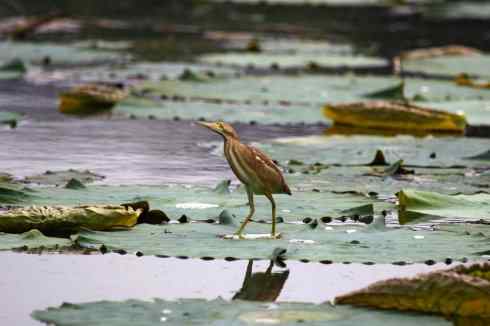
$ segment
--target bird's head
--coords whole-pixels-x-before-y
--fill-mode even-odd
[[[228,124],[220,121],[216,122],[199,122],[197,123],[221,135],[225,138],[233,138],[238,140],[239,138],[238,134],[236,132],[231,125]]]

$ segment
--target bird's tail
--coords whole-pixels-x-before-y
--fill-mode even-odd
[[[285,194],[292,195],[292,193],[288,185],[286,184],[284,184],[284,188],[283,190]]]

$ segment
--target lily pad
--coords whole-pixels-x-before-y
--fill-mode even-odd
[[[386,325],[411,326],[415,324],[428,324],[436,326],[451,325],[444,319],[426,315],[414,314],[399,314],[391,312],[370,311],[365,309],[347,307],[343,306],[337,307],[327,304],[276,303],[272,307],[268,304],[238,300],[231,302],[218,299],[210,301],[195,299],[183,299],[176,301],[165,301],[157,298],[152,301],[129,300],[122,302],[103,301],[81,304],[64,303],[59,308],[50,308],[33,312],[32,317],[47,324],[60,325],[95,325],[99,324],[110,325],[162,325],[162,323],[170,325],[181,325],[185,324],[218,326],[219,325],[237,325],[266,324],[295,325],[299,323],[305,323],[312,326],[328,324],[342,326],[359,324],[374,325]]]
[[[161,186],[87,186],[87,188],[75,191],[63,188],[37,188],[36,197],[25,204],[40,206],[38,205],[79,205],[106,204],[117,205],[124,203],[146,200],[152,209],[158,209],[163,211],[171,218],[176,220],[185,215],[192,220],[218,219],[219,214],[225,209],[236,216],[239,221],[248,214],[249,210],[246,192],[240,188],[230,193],[218,192],[209,187]],[[354,194],[344,194],[305,192],[296,192],[293,188],[294,196],[274,195],[278,207],[277,214],[287,221],[300,221],[307,217],[319,219],[324,216],[338,217],[344,215],[343,210],[374,203],[377,212],[387,208],[387,204],[374,199]],[[271,209],[269,201],[263,196],[255,196],[256,212],[254,219],[259,220],[271,220]]]
[[[429,218],[440,217],[453,218],[467,220],[486,220],[490,221],[490,208],[489,204],[490,198],[489,194],[460,195],[454,196],[443,195],[438,193],[421,191],[407,189],[398,193],[399,205],[399,219],[402,224],[410,222],[414,219],[417,220],[421,217]],[[409,213],[419,213],[415,215]]]
[[[346,136],[337,135],[333,136],[313,136],[280,138],[260,145],[270,156],[281,162],[294,159],[309,163],[320,162],[324,164],[337,164],[341,165],[366,164],[370,162],[377,150],[382,149],[388,162],[394,163],[402,158],[406,166],[431,167],[486,167],[484,162],[469,160],[464,159],[482,152],[488,149],[488,141],[484,139],[457,137],[430,137],[418,138],[411,136],[381,137],[377,136]],[[432,153],[438,154],[434,158]]]
[[[309,106],[314,105],[320,108],[326,103],[339,103],[365,99],[365,95],[399,84],[400,80],[395,77],[377,77],[373,76],[363,77],[351,75],[337,76],[301,75],[297,76],[284,76],[248,77],[229,79],[217,79],[207,83],[176,81],[147,82],[137,86],[151,96],[162,96],[166,98],[176,97],[178,99],[189,100],[208,99],[220,101],[232,100],[247,104],[275,104],[286,103],[292,106]],[[453,82],[437,80],[408,78],[405,81],[405,95],[408,99],[421,98],[429,102],[490,99],[490,91],[457,86]]]
[[[15,183],[2,181],[0,184],[0,204],[12,204],[25,202],[32,199],[32,191],[28,189],[22,185]]]
[[[26,249],[36,249],[40,248],[49,249],[59,249],[65,247],[71,246],[72,244],[71,240],[64,238],[48,237],[42,234],[39,230],[34,229],[27,232],[20,234],[14,234],[0,233],[0,250],[8,250],[21,248]]]
[[[75,170],[72,169],[64,171],[46,171],[45,173],[37,175],[25,177],[22,181],[25,183],[30,183],[44,185],[53,185],[58,186],[65,185],[73,179],[75,179],[84,184],[102,180],[104,179],[104,176],[97,174],[87,170],[83,171]]]
[[[433,76],[450,76],[455,77],[463,73],[467,74],[471,76],[476,76],[490,78],[490,74],[486,68],[490,65],[490,55],[473,55],[471,56],[446,56],[423,59],[415,60],[406,60],[402,62],[403,71],[413,73],[421,73]]]
[[[0,43],[0,63],[5,63],[15,59],[19,59],[27,63],[34,64],[45,64],[49,61],[50,64],[60,65],[79,64],[86,64],[118,61],[124,58],[123,54],[109,51],[104,51],[81,49],[75,46],[43,43],[13,42],[5,41]]]
[[[281,124],[294,123],[314,123],[325,122],[320,107],[312,106],[304,106],[296,107],[293,105],[276,104],[266,105],[257,104],[223,103],[213,103],[209,101],[182,102],[153,100],[137,98],[131,98],[119,104],[114,108],[113,112],[122,114],[126,116],[167,120],[171,120],[177,118],[187,120],[193,120],[204,119],[208,121],[215,121],[224,120],[228,122],[255,122],[263,124],[270,124],[277,123]]]
[[[388,63],[385,59],[376,57],[369,57],[349,55],[323,55],[302,53],[300,54],[280,54],[258,53],[243,53],[210,54],[202,56],[198,59],[202,62],[209,64],[216,64],[235,67],[251,67],[261,69],[280,68],[278,69],[297,68],[310,68],[314,67],[335,69],[348,68],[380,68],[387,67]]]
[[[10,126],[11,127],[16,127],[18,122],[22,117],[22,115],[18,113],[5,111],[0,111],[0,124],[6,124]]]
[[[435,231],[388,228],[382,230],[376,223],[367,226],[355,225],[328,226],[326,229],[321,222],[315,229],[309,225],[279,224],[278,229],[283,236],[277,240],[266,239],[242,240],[223,239],[223,237],[236,231],[237,226],[205,223],[185,223],[187,224],[151,225],[141,224],[128,231],[103,232],[93,231],[83,231],[74,239],[79,246],[87,248],[99,248],[103,246],[111,250],[123,250],[134,253],[138,251],[148,255],[155,255],[195,257],[203,257],[251,259],[253,258],[270,259],[275,248],[280,247],[286,249],[285,258],[292,260],[299,260],[345,262],[356,262],[392,263],[397,261],[412,262],[423,262],[429,260],[441,262],[448,258],[459,260],[464,257],[471,259],[480,259],[479,253],[487,246],[490,227],[480,225],[450,225]],[[253,235],[270,233],[270,225],[259,223],[248,223],[245,233]],[[476,235],[483,231],[488,235]]]

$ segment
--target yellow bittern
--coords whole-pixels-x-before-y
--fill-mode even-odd
[[[281,172],[274,162],[265,154],[256,148],[241,143],[238,135],[233,128],[229,124],[222,122],[206,123],[208,122],[199,122],[199,124],[221,135],[224,140],[224,154],[232,170],[236,176],[244,185],[246,189],[250,208],[250,212],[241,225],[236,234],[239,238],[243,238],[242,233],[245,227],[252,217],[255,212],[255,208],[253,194],[264,195],[271,201],[272,208],[272,226],[271,237],[276,239],[276,205],[272,194],[292,194]]]

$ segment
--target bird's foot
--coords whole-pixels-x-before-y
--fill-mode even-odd
[[[271,233],[270,235],[271,239],[280,239],[282,238],[282,234],[280,233]]]

